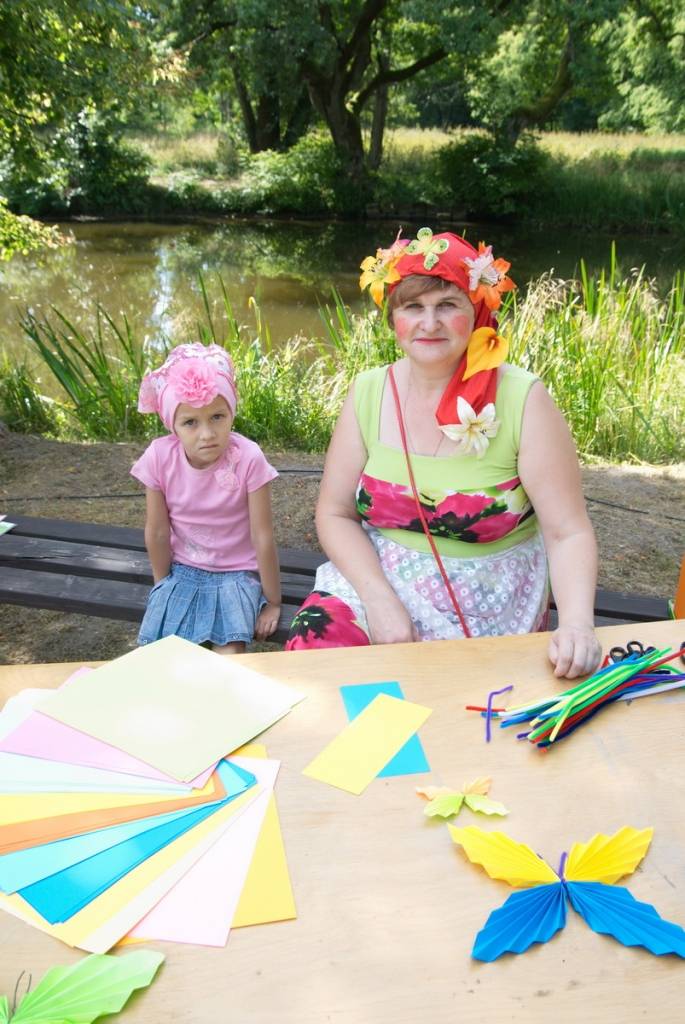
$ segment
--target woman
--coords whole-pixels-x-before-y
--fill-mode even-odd
[[[520,633],[545,629],[548,601],[548,570],[560,620],[548,647],[556,675],[572,678],[595,669],[601,652],[593,630],[593,605],[596,577],[596,544],[582,497],[578,462],[568,427],[543,385],[532,374],[504,362],[509,344],[497,334],[493,312],[500,306],[502,292],[514,287],[505,261],[493,259],[490,247],[474,248],[458,236],[422,228],[413,242],[399,241],[364,261],[361,283],[381,306],[388,287],[387,313],[404,356],[392,366],[368,370],[357,377],[344,404],[328,450],[316,516],[319,539],[330,561],[319,568],[314,589],[294,619],[287,649]]]

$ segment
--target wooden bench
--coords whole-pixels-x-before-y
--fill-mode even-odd
[[[141,529],[51,519],[11,515],[16,527],[0,537],[0,603],[64,611],[135,622],[142,619],[152,578]],[[278,548],[283,594],[283,608],[278,630],[272,639],[283,643],[298,607],[312,588],[316,569],[326,558],[323,554],[309,550]],[[663,599],[598,590],[595,603],[597,625],[668,619],[667,599]]]

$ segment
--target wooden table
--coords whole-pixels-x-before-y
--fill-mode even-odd
[[[600,831],[610,834],[624,824],[657,829],[647,858],[628,883],[635,898],[654,904],[662,916],[685,925],[685,827],[683,770],[685,693],[677,692],[610,708],[546,755],[498,729],[487,746],[481,717],[463,710],[466,703],[483,701],[487,691],[513,682],[516,703],[559,688],[545,658],[545,635],[357,649],[243,656],[245,664],[306,691],[308,698],[264,736],[270,755],[283,759],[276,796],[299,915],[294,921],[233,931],[225,950],[159,943],[167,959],[151,989],[134,998],[121,1019],[148,1023],[193,1022],[200,1024],[452,1024],[515,1021],[593,1022],[682,1021],[685,963],[676,957],[659,958],[593,933],[570,908],[566,928],[545,945],[486,965],[469,958],[474,936],[489,915],[512,892],[506,884],[491,880],[451,843],[446,825],[427,820],[413,786],[430,781],[457,786],[479,774],[493,775],[492,795],[511,809],[503,827],[514,838],[527,842],[556,868],[560,852]],[[340,684],[398,679],[407,697],[435,709],[420,734],[433,774],[375,780],[359,798],[302,776],[301,770],[347,721],[338,691]],[[22,968],[38,979],[50,965],[70,963],[82,955],[5,914],[0,915],[0,992],[11,995]],[[685,640],[685,621],[609,627],[599,631],[605,648],[635,638],[663,647]],[[26,686],[57,686],[75,666],[44,665],[0,668],[0,702]],[[494,829],[501,824],[463,810],[460,822]]]

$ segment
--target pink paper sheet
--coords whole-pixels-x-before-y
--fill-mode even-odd
[[[256,775],[258,784],[265,788],[232,826],[196,863],[147,915],[128,934],[128,938],[188,943],[211,946],[222,946],[226,944],[276,778],[280,765],[279,761],[257,758],[245,758],[237,756],[228,760]]]
[[[40,710],[32,710],[11,733],[0,739],[0,751],[80,766],[110,770],[154,780],[178,784],[178,780],[113,746],[40,713]],[[214,764],[188,783],[189,788],[203,788],[216,766]],[[67,686],[74,679],[91,669],[83,667],[69,677],[63,685]],[[45,690],[46,696],[52,691]]]

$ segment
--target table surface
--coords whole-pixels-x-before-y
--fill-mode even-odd
[[[495,820],[463,810],[457,824],[505,830],[511,837],[528,843],[556,868],[561,851],[600,832],[611,834],[623,825],[656,828],[645,862],[626,883],[636,898],[654,905],[663,917],[685,925],[685,825],[682,771],[685,693],[679,691],[608,708],[548,754],[497,730],[486,745],[482,718],[463,709],[466,703],[483,703],[488,691],[511,683],[516,704],[566,687],[550,673],[544,635],[242,656],[245,664],[304,691],[308,698],[263,736],[270,756],[283,760],[276,796],[299,917],[294,921],[234,930],[225,950],[157,943],[167,958],[150,990],[135,996],[120,1019],[155,1024],[175,1022],[206,1024],[424,1024],[519,1021],[592,1022],[682,1021],[685,963],[677,957],[656,957],[592,932],[570,908],[566,928],[546,944],[486,965],[469,957],[474,937],[489,915],[513,891],[504,883],[491,880],[452,843],[445,824],[427,819],[414,785],[433,783],[457,787],[479,775],[493,776],[492,796],[510,808],[509,817]],[[358,797],[303,776],[300,771],[346,724],[340,684],[399,680],[406,698],[435,709],[420,733],[432,773],[376,780]],[[36,982],[51,965],[71,963],[83,955],[6,914],[0,914],[0,991],[11,998],[19,972],[30,971]],[[598,630],[604,648],[636,638],[663,648],[685,640],[685,621],[609,627]],[[76,666],[56,664],[0,668],[0,702],[27,686],[58,686]]]

